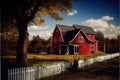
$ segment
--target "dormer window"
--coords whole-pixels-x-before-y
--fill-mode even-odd
[[[79,40],[79,42],[83,42],[83,37],[80,37]]]

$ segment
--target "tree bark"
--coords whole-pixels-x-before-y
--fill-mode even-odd
[[[29,34],[27,32],[27,25],[25,26],[20,27],[19,31],[18,40],[17,51],[16,62],[16,66],[19,67],[27,66],[27,55],[28,43],[29,39],[28,38]]]

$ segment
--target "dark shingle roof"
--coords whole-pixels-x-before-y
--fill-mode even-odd
[[[78,25],[74,24],[76,25],[72,25],[74,26],[78,29],[83,29],[81,30],[87,34],[95,34],[95,31],[90,27]]]
[[[63,36],[64,42],[68,43],[69,41],[71,41],[75,36],[80,31],[84,32],[84,33],[82,33],[86,40],[90,42],[92,42],[87,39],[87,37],[84,35],[84,33],[86,34],[95,34],[95,31],[91,27],[87,27],[87,26],[76,25],[76,24],[72,26],[67,26],[67,25],[58,25],[58,24],[56,25],[59,29],[62,35]],[[73,27],[73,26],[75,26]],[[75,28],[74,28],[75,27]],[[76,28],[76,29],[75,29]]]
[[[57,23],[57,27],[62,31],[60,32],[66,32],[71,30],[75,30],[74,29],[72,26],[62,25],[58,25]]]
[[[81,29],[76,29],[78,30],[72,30],[67,32],[65,36],[65,42],[67,42],[71,41],[80,30]]]
[[[57,24],[56,26],[58,27],[61,32],[62,35],[64,40],[65,40],[65,36],[67,31],[75,30],[74,29],[72,26],[60,25]]]

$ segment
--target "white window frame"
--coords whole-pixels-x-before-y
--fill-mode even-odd
[[[56,32],[58,32],[58,29],[56,29]]]
[[[95,46],[93,45],[91,45],[90,48],[91,51],[95,51]]]
[[[79,42],[83,42],[83,38],[84,37],[79,37]],[[80,40],[81,38],[82,40]]]
[[[90,33],[88,36],[92,36]]]
[[[60,35],[58,40],[61,41],[61,38]]]
[[[55,36],[54,38],[54,42],[57,42],[57,40]]]

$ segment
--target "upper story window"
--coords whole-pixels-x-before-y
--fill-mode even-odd
[[[58,29],[56,29],[56,32],[58,32]]]
[[[94,51],[94,45],[92,45],[91,47],[90,45],[90,50],[93,51]]]
[[[60,35],[58,40],[61,41],[61,38]]]
[[[57,42],[57,40],[55,36],[54,38],[54,42]]]
[[[91,36],[93,35],[89,35],[87,36]]]
[[[80,37],[79,40],[79,42],[83,42],[83,37]]]

